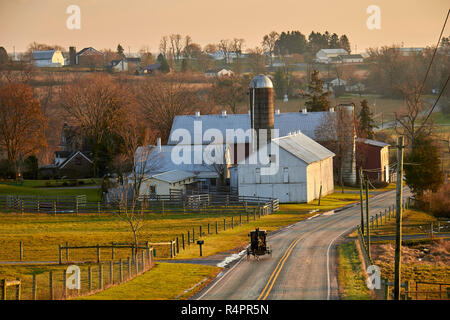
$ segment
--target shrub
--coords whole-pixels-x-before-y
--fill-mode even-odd
[[[371,183],[376,189],[388,187],[387,186],[390,184],[384,181],[375,181]]]
[[[446,218],[450,218],[450,183],[445,183],[447,184],[442,185],[440,189],[437,192],[433,193],[429,191],[424,193],[420,200],[426,203],[428,207],[427,209],[436,217]]]

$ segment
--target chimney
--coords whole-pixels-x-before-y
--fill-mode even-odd
[[[195,114],[196,117],[200,117],[200,111],[196,111]]]
[[[76,65],[76,48],[72,46],[70,47],[69,48],[69,62],[71,66]]]
[[[302,114],[307,114],[307,109],[305,106],[302,110]]]
[[[162,150],[161,142],[161,138],[159,136],[157,139],[157,146],[160,153]]]
[[[276,109],[275,112],[276,115],[280,115],[280,109]]]
[[[226,110],[222,110],[222,117],[226,117],[227,115],[227,111]]]

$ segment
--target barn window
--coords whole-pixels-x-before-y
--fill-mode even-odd
[[[256,168],[255,173],[255,179],[256,181],[254,182],[258,183],[261,183],[261,181],[260,168]]]
[[[289,174],[288,169],[287,167],[283,169],[283,181],[284,183],[288,183],[289,181]]]

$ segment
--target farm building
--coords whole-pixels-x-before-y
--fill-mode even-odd
[[[332,59],[342,55],[348,55],[348,53],[345,49],[339,48],[335,49],[323,49],[319,50],[316,54],[316,62],[321,63],[330,63]]]
[[[251,154],[249,158],[245,161],[237,165],[237,170],[231,170],[231,179],[232,183],[237,183],[237,188],[240,196],[254,196],[278,198],[281,203],[296,202],[309,202],[317,198],[334,192],[333,167],[333,153],[301,132],[274,139],[269,147],[272,151],[275,146],[279,149],[278,159],[274,158],[270,165],[275,165],[276,174],[263,174],[264,166],[251,159],[257,155],[255,153]],[[260,150],[268,154],[266,146]],[[253,162],[257,164],[249,164]]]
[[[74,59],[76,65],[92,67],[93,66],[99,66],[103,64],[104,60],[104,54],[101,52],[97,50],[92,47],[87,47],[82,49],[82,50],[75,54],[75,59],[71,58],[71,65]],[[74,46],[72,50],[75,50]]]
[[[197,176],[193,173],[180,170],[171,170],[163,173],[155,174],[143,180],[139,193],[141,195],[163,195],[180,194],[185,194],[187,190],[187,186],[196,182],[195,177]]]
[[[212,69],[208,70],[205,72],[205,76],[210,77],[216,77],[227,76],[231,76],[233,73],[234,72],[230,70],[225,68],[220,68],[218,69]]]
[[[364,173],[368,175],[368,176],[371,181],[390,182],[389,154],[389,144],[383,142],[375,141],[370,139],[356,138],[356,150],[358,157],[357,164],[358,180],[359,178],[359,167],[362,166]]]
[[[65,59],[61,51],[57,50],[45,50],[41,51],[33,51],[32,56],[33,64],[38,67],[61,67],[65,65]]]

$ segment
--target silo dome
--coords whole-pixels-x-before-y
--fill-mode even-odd
[[[262,74],[255,76],[250,83],[250,88],[273,88],[273,86],[272,82],[269,77],[266,76]]]

